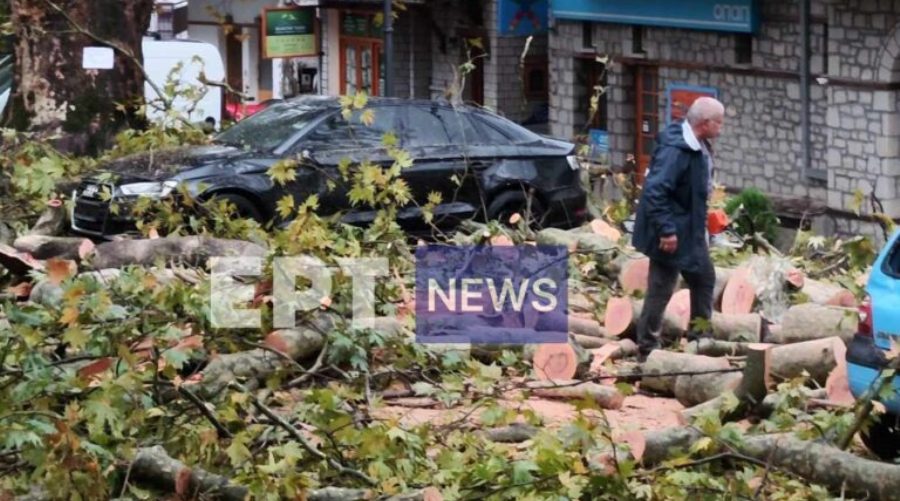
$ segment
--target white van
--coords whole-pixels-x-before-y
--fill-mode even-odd
[[[182,97],[177,98],[173,104],[173,109],[186,114],[191,110],[187,118],[190,122],[201,124],[211,118],[216,129],[221,123],[223,104],[223,87],[202,85],[198,79],[202,71],[208,81],[221,82],[225,80],[225,67],[217,47],[205,42],[179,39],[175,40],[157,40],[145,37],[142,44],[144,67],[147,75],[160,89],[164,89],[170,72],[181,62],[181,71],[176,77],[178,81],[177,88],[183,89],[197,87],[204,94],[192,111],[193,101]],[[151,104],[155,100],[160,99],[150,83],[145,82],[145,99],[147,103],[147,118],[152,121],[162,121],[165,117],[161,110]]]

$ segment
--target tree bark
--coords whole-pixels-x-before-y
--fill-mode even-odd
[[[646,375],[641,379],[641,388],[667,395],[674,394],[677,376],[668,374],[686,372],[697,372],[723,370],[732,368],[726,359],[671,352],[663,350],[654,350],[640,367],[641,373]],[[702,378],[716,378],[728,372],[699,375],[695,377]],[[645,376],[648,374],[661,374],[661,377]]]
[[[855,333],[857,325],[854,316],[847,314],[851,311],[845,308],[824,306],[812,303],[805,303],[790,308],[784,315],[781,330],[772,330],[764,341],[781,344],[793,343],[836,336],[840,337],[845,343],[849,343]]]
[[[203,265],[209,257],[265,257],[266,249],[252,242],[196,236],[137,240],[126,240],[104,243],[97,246],[91,260],[92,266],[97,269],[118,268],[129,265],[152,266],[160,259],[168,262],[179,262],[189,265]]]
[[[14,87],[3,123],[19,130],[62,135],[56,145],[61,151],[84,154],[95,153],[109,145],[117,132],[126,127],[140,128],[146,121],[138,111],[143,102],[144,76],[135,61],[142,62],[142,38],[148,26],[154,0],[11,0],[11,14],[15,35],[15,54]],[[90,46],[111,47],[116,45],[113,68],[108,70],[81,69],[83,48]],[[124,104],[124,109],[117,110],[119,103]],[[128,51],[134,59],[122,52]]]

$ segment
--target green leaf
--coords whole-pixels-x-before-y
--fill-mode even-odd
[[[278,213],[281,217],[286,219],[293,213],[295,205],[293,195],[290,194],[283,197],[277,202],[276,209]]]
[[[358,91],[353,97],[353,109],[361,109],[365,107],[368,101],[368,94],[364,91]]]
[[[283,185],[288,182],[296,180],[296,170],[298,165],[296,161],[291,159],[285,159],[277,162],[270,167],[267,173],[270,178],[278,185]]]
[[[533,481],[534,477],[531,473],[538,470],[538,466],[532,461],[517,461],[513,463],[512,474],[512,480],[514,484],[524,484]]]
[[[89,337],[79,326],[75,325],[66,329],[66,330],[63,334],[63,341],[69,344],[72,349],[76,351],[82,351],[89,341]]]

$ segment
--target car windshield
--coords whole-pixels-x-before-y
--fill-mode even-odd
[[[272,151],[282,145],[327,110],[326,108],[292,104],[275,104],[239,122],[216,137],[216,142],[259,151]]]

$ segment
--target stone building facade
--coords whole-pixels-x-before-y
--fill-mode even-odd
[[[900,218],[900,110],[897,103],[900,81],[900,0],[810,0],[809,162],[803,158],[801,70],[802,50],[799,0],[755,0],[759,26],[752,35],[660,26],[646,26],[556,18],[549,39],[551,87],[550,121],[552,134],[569,138],[586,128],[602,126],[608,134],[611,165],[621,165],[630,153],[646,161],[653,145],[652,135],[669,120],[669,87],[682,85],[715,90],[727,109],[726,126],[717,143],[717,181],[733,189],[755,186],[781,200],[831,216],[823,220],[827,231],[849,234],[876,233],[872,223],[856,217],[856,193],[876,197],[889,217]],[[597,56],[608,56],[611,62],[606,68],[602,120],[585,125],[589,97],[583,81],[585,61],[593,62]]]

